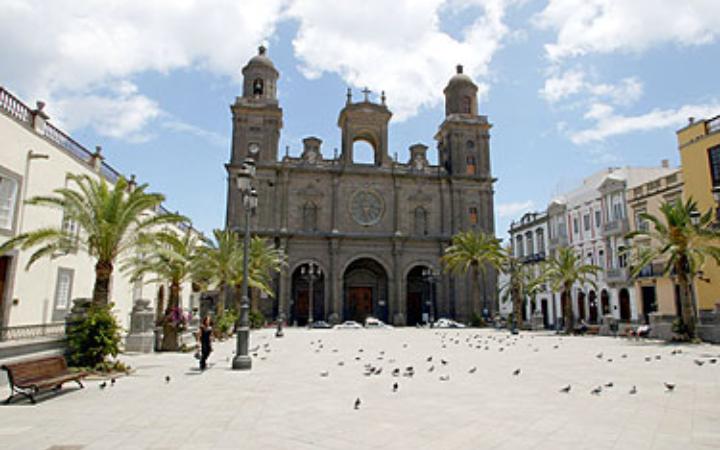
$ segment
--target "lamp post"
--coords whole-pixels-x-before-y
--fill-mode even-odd
[[[236,179],[237,187],[241,194],[245,215],[243,247],[243,275],[241,289],[241,296],[240,315],[237,325],[237,337],[236,354],[231,365],[233,370],[247,370],[251,369],[252,361],[248,354],[249,342],[249,313],[248,282],[249,249],[250,235],[250,218],[257,206],[257,193],[251,183],[255,175],[255,161],[251,158],[247,158],[239,172]]]
[[[428,267],[422,270],[422,275],[424,279],[428,284],[430,293],[429,297],[428,306],[429,318],[430,326],[433,327],[434,321],[434,315],[435,291],[434,287],[437,280],[437,276],[433,269]]]
[[[306,278],[309,284],[309,302],[308,323],[308,327],[311,327],[314,320],[313,316],[314,302],[314,284],[315,280],[319,279],[322,274],[322,271],[318,264],[311,262],[301,267],[301,275]]]
[[[695,209],[690,212],[690,220],[692,225],[695,226],[699,225],[701,214],[698,210]]]

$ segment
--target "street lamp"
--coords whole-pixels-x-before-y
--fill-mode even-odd
[[[247,158],[243,164],[237,175],[236,182],[237,187],[241,194],[245,215],[243,250],[243,275],[241,289],[241,295],[240,315],[237,325],[237,337],[236,354],[231,365],[233,370],[247,370],[251,369],[252,361],[248,354],[249,342],[249,299],[247,294],[248,286],[249,247],[250,237],[250,219],[257,206],[257,193],[251,183],[255,176],[256,167],[253,158]]]
[[[314,282],[322,276],[322,271],[318,264],[311,262],[301,267],[301,275],[308,281],[309,285],[309,302],[308,323],[308,327],[311,327],[314,320],[313,318],[314,298]]]
[[[690,220],[692,225],[694,226],[698,226],[700,221],[701,213],[697,210],[695,209],[690,212]]]
[[[437,281],[437,275],[432,268],[427,267],[422,270],[422,276],[429,286],[430,297],[427,303],[428,305],[429,318],[430,326],[433,327],[434,321],[434,316],[435,290],[434,288]]]

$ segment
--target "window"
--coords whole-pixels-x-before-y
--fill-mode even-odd
[[[18,181],[0,174],[0,230],[12,231],[13,230],[18,191]]]
[[[602,268],[604,269],[605,267],[605,261],[604,252],[603,250],[599,250],[598,253],[598,265]]]
[[[427,225],[427,213],[425,209],[421,207],[417,207],[414,212],[414,216],[415,234],[423,236],[428,234]]]
[[[71,218],[65,213],[63,216],[62,227],[62,231],[66,234],[67,240],[65,249],[66,253],[72,253],[76,252],[78,248],[79,232],[79,228],[77,222]]]
[[[583,217],[583,222],[585,232],[590,230],[591,223],[590,225],[590,214],[585,214]]]
[[[648,183],[648,190],[650,191],[654,191],[660,189],[661,185],[661,184],[660,180],[655,180]]]
[[[64,268],[59,268],[55,294],[55,309],[67,309],[70,301],[73,277],[73,270]]]
[[[536,230],[537,244],[537,251],[542,254],[545,250],[544,236],[544,232],[542,228]]]
[[[461,105],[461,113],[468,114],[472,113],[471,112],[471,99],[469,96],[465,96],[462,98]]]
[[[709,158],[709,162],[713,186],[717,186],[720,185],[720,146],[716,146],[708,150]]]
[[[627,267],[627,254],[625,248],[626,247],[620,246],[618,248],[618,266],[619,268],[623,268]]]
[[[646,231],[649,229],[649,225],[647,221],[641,215],[645,213],[647,211],[643,210],[638,210],[636,214],[636,226],[637,230]]]
[[[476,160],[474,156],[470,155],[468,155],[466,159],[466,174],[471,175],[475,175],[476,173]]]
[[[534,250],[534,244],[533,240],[532,233],[533,232],[529,231],[525,234],[526,243],[526,247],[527,249],[526,253],[529,257],[535,253]]]
[[[525,255],[524,254],[523,239],[521,235],[516,236],[516,257],[521,258]]]
[[[252,90],[253,88],[253,95],[258,97],[263,95],[264,88],[264,84],[263,80],[258,78],[253,81]]]
[[[573,226],[574,234],[578,234],[579,232],[579,227],[578,218],[573,218]]]
[[[594,265],[593,253],[592,252],[588,252],[587,255],[587,264]]]
[[[469,208],[469,215],[470,223],[473,225],[477,225],[478,221],[478,214],[477,209],[476,207],[473,207]]]
[[[612,208],[613,214],[613,220],[619,220],[623,218],[623,213],[622,204],[620,203],[614,203]]]
[[[601,212],[602,211],[598,210],[596,211],[595,212],[595,226],[599,228],[601,225]]]

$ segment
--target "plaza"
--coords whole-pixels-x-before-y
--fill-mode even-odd
[[[558,336],[547,332],[512,334],[488,329],[460,329],[312,330],[288,328],[283,339],[274,338],[274,330],[253,331],[250,348],[255,352],[252,371],[240,372],[230,370],[234,340],[216,343],[208,371],[201,374],[191,353],[124,354],[120,358],[135,369],[129,377],[118,378],[114,386],[99,389],[100,380],[88,380],[83,391],[69,385],[59,395],[48,394],[31,407],[24,399],[0,408],[0,437],[3,449],[176,449],[229,448],[316,449],[334,448],[545,449],[719,449],[720,383],[720,348],[709,345],[667,345],[659,341],[631,340],[623,338]],[[383,371],[367,375],[366,363]],[[604,386],[598,396],[590,393],[598,386]],[[666,390],[665,382],[675,384],[673,391]],[[414,376],[407,376],[407,367],[413,366]],[[362,401],[358,409],[353,408],[357,397]],[[570,384],[570,393],[559,391]]]

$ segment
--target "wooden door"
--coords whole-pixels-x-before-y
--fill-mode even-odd
[[[352,287],[349,292],[350,319],[358,322],[362,324],[368,316],[372,315],[372,288],[368,287]]]
[[[422,318],[422,294],[419,292],[408,292],[407,297],[407,326],[413,326],[421,322]]]
[[[295,306],[295,318],[299,325],[303,325],[307,324],[308,319],[309,315],[309,291],[305,289],[301,290],[298,290],[297,295]]]

